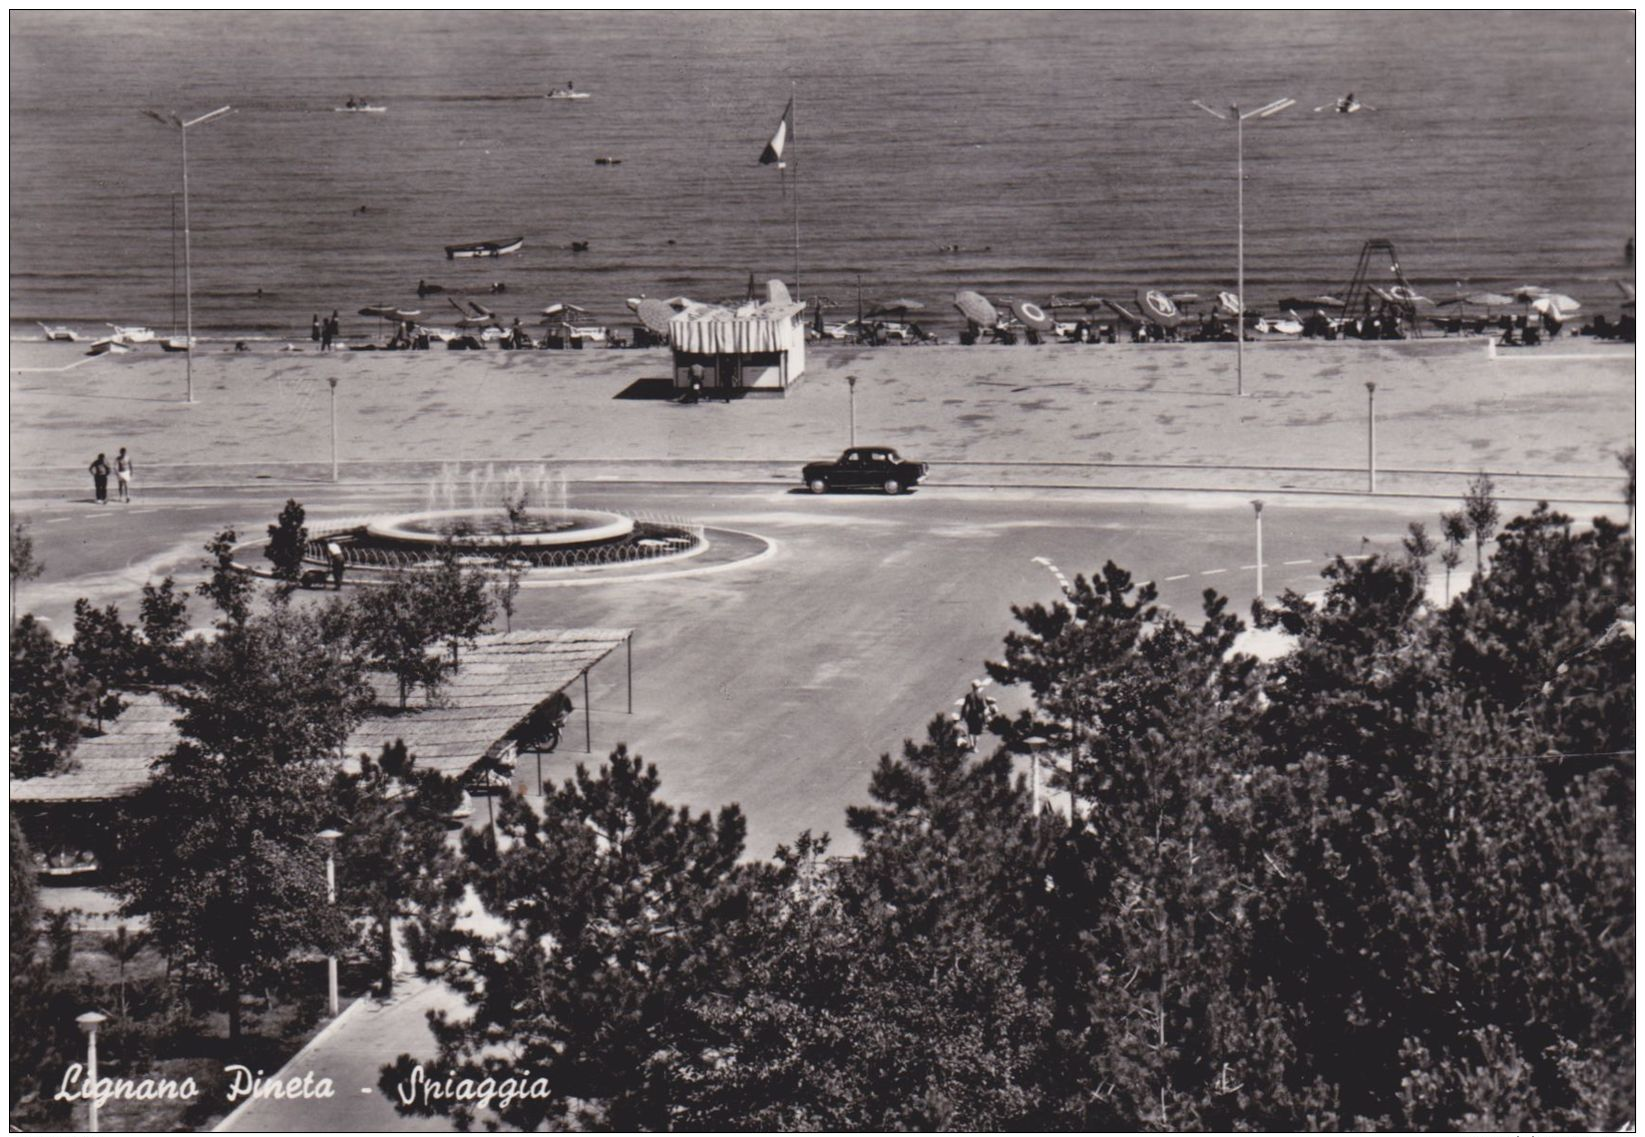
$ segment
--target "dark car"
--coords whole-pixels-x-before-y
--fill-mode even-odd
[[[847,449],[837,461],[808,463],[802,470],[802,479],[811,492],[820,494],[834,488],[875,488],[889,494],[898,494],[911,489],[925,479],[929,469],[926,463],[905,461],[890,447],[860,446]]]

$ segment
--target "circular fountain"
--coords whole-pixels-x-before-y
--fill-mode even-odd
[[[311,529],[305,558],[320,567],[330,566],[338,555],[348,567],[369,570],[415,569],[452,556],[465,561],[515,569],[573,569],[625,565],[689,556],[708,547],[702,527],[682,520],[569,507],[565,474],[547,467],[496,469],[489,465],[462,475],[456,467],[446,466],[428,485],[428,509]]]
[[[563,547],[617,541],[632,534],[637,522],[620,514],[594,510],[561,508],[500,515],[497,510],[461,509],[408,514],[366,524],[365,533],[378,540],[414,544],[442,545],[448,542],[470,549]]]

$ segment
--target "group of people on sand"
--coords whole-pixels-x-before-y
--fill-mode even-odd
[[[104,453],[100,452],[88,467],[93,479],[95,501],[99,504],[106,504],[108,500],[108,479],[112,471],[117,477],[120,500],[129,504],[133,471],[134,467],[126,448],[121,447],[111,468]]]

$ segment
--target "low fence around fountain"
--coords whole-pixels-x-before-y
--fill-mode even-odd
[[[582,546],[536,548],[508,545],[456,549],[457,563],[499,568],[581,569],[652,562],[685,556],[703,549],[706,539],[703,525],[671,515],[642,511],[624,514],[635,522],[632,532],[620,542]],[[370,527],[405,515],[382,513],[359,517],[325,520],[309,525],[304,562],[323,569],[332,563],[328,545],[334,542],[343,553],[345,566],[359,569],[397,571],[417,570],[440,562],[449,547],[444,541],[410,548],[375,541],[367,534]]]

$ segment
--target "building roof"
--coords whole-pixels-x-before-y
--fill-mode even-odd
[[[126,796],[141,788],[149,778],[152,760],[171,751],[181,739],[174,722],[177,713],[155,692],[128,694],[126,710],[109,723],[105,734],[81,740],[74,754],[75,768],[64,773],[10,781],[10,795],[12,802],[51,802],[110,799]]]
[[[802,303],[777,301],[734,309],[703,305],[689,307],[669,320],[670,341],[675,350],[696,353],[747,353],[791,350],[797,329],[795,318],[806,310]]]
[[[386,745],[402,739],[421,767],[455,775],[506,745],[506,736],[540,704],[622,645],[632,632],[628,629],[541,629],[483,636],[460,656],[460,667],[448,673],[433,706],[419,692],[413,694],[405,711],[398,710],[398,686],[391,675],[371,674],[379,705],[348,737],[343,751],[350,760],[365,752],[374,756]],[[181,737],[175,726],[175,711],[155,692],[130,695],[127,708],[101,736],[83,740],[75,752],[76,769],[50,776],[10,780],[11,801],[39,803],[106,800],[131,795],[148,781],[154,760],[172,751]]]

